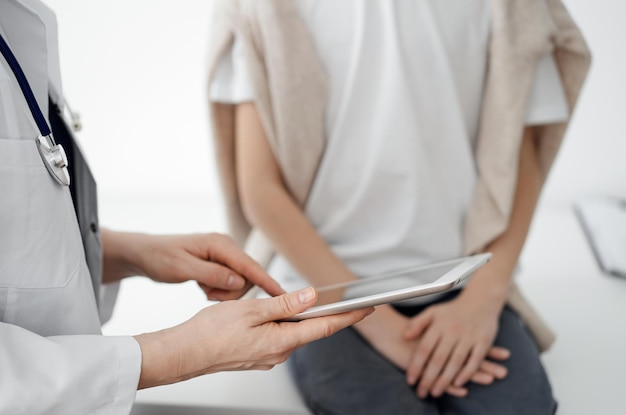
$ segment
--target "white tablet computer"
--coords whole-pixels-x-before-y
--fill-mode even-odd
[[[488,262],[491,257],[491,253],[484,253],[400,270],[378,276],[374,276],[350,282],[337,284],[316,288],[318,292],[318,299],[314,306],[286,320],[293,321],[339,313],[361,308],[397,302],[427,295],[439,293],[449,290],[459,285],[478,268]]]

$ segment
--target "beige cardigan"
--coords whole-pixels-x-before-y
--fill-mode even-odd
[[[537,63],[544,54],[553,52],[572,114],[590,63],[590,54],[584,40],[560,0],[492,0],[492,33],[489,49],[488,70],[475,157],[478,174],[478,181],[465,224],[465,252],[477,253],[507,229],[517,180],[517,163],[527,105]],[[299,204],[304,205],[325,147],[324,119],[327,91],[325,73],[310,36],[291,0],[223,0],[216,4],[216,18],[213,23],[209,54],[211,78],[222,55],[231,45],[236,34],[243,42],[257,109],[288,189]],[[252,229],[243,214],[238,195],[234,153],[234,108],[210,105],[215,151],[232,236],[261,264],[267,265],[273,248],[257,229]],[[507,302],[520,316],[529,328],[541,350],[548,349],[555,336],[526,301],[513,282]],[[544,180],[548,173],[566,130],[567,123],[542,126],[536,140]]]

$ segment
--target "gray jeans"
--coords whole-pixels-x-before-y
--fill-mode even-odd
[[[288,361],[291,373],[308,407],[314,414],[353,415],[392,415],[399,414],[442,415],[465,414],[478,415],[482,414],[509,415],[519,414],[528,415],[555,414],[556,406],[548,379],[539,358],[538,350],[517,315],[507,307],[501,314],[495,344],[510,349],[511,357],[503,363],[508,369],[508,375],[504,380],[496,381],[490,386],[468,384],[470,394],[465,398],[457,398],[447,395],[437,399],[429,398],[423,400],[417,397],[415,388],[406,385],[404,372],[394,366],[376,351],[352,328],[345,329],[331,337],[309,344],[296,351]],[[424,307],[403,307],[397,309],[409,316],[418,314]],[[446,301],[454,297],[457,293],[452,293],[440,301]]]

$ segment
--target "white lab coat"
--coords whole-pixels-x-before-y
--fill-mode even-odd
[[[0,56],[0,414],[129,414],[135,396],[141,365],[141,353],[137,342],[131,337],[105,337],[101,335],[99,311],[97,307],[69,189],[58,185],[48,173],[37,151],[35,141],[39,133],[13,74],[4,58]],[[57,32],[55,14],[38,0],[0,0],[0,31],[23,68],[43,113],[48,114],[48,94],[58,104],[63,104],[58,59]]]

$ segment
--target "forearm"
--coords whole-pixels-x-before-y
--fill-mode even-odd
[[[279,252],[284,255],[293,267],[314,285],[320,286],[353,280],[357,278],[332,251],[326,242],[318,233],[298,204],[294,201],[284,185],[280,171],[273,156],[254,106],[250,104],[239,105],[237,112],[237,173],[240,196],[247,219],[255,226],[262,230]],[[389,306],[380,306],[374,314],[355,327],[373,344],[384,338],[389,328],[395,328],[395,335],[400,336],[406,320]]]
[[[141,371],[138,387],[143,388],[172,383],[202,375],[221,371],[270,369],[276,364],[284,362],[291,352],[305,344],[329,336],[363,318],[373,310],[367,309],[312,319],[295,323],[278,322],[299,313],[313,305],[318,297],[314,289],[307,289],[271,298],[223,302],[203,309],[189,320],[177,326],[157,332],[135,336],[142,353]]]
[[[277,251],[284,255],[295,269],[313,284],[318,286],[352,280],[356,278],[337,257],[312,225],[301,208],[292,197],[284,184],[280,170],[269,144],[254,104],[239,104],[236,113],[236,139],[237,175],[239,194],[244,212],[249,222],[261,230],[271,241]]]
[[[103,283],[113,283],[130,276],[143,275],[140,265],[137,262],[136,248],[144,241],[146,235],[136,233],[118,232],[103,228],[101,231],[101,237],[103,249]]]
[[[257,187],[258,196],[248,203],[248,217],[255,226],[262,230],[271,241],[274,246],[290,263],[293,267],[315,286],[320,286],[357,279],[335,255],[325,241],[318,233],[305,215],[282,186],[277,184],[269,184]]]
[[[271,189],[256,188],[260,190],[259,199],[255,202],[254,214],[248,214],[255,226],[259,227],[272,242],[275,248],[314,286],[322,286],[357,279],[328,246],[324,239],[320,236],[302,211],[285,191],[278,187]],[[401,368],[406,368],[410,357],[410,348],[397,348],[398,344],[407,343],[403,338],[403,332],[408,321],[388,305],[377,306],[377,312],[353,326],[376,349]]]
[[[143,334],[134,337],[141,347],[142,357],[141,371],[138,385],[138,389],[142,389],[162,385],[174,383],[185,380],[192,377],[193,370],[189,370],[187,360],[189,355],[184,348],[187,344],[178,337],[182,335],[188,336],[181,327],[177,326],[156,332]]]
[[[518,169],[518,178],[509,225],[504,233],[487,246],[486,250],[493,254],[492,260],[476,272],[464,290],[462,296],[469,297],[486,298],[488,304],[492,304],[500,310],[507,298],[510,282],[527,236],[540,193],[542,181],[534,137],[532,128],[526,128],[520,150]]]

